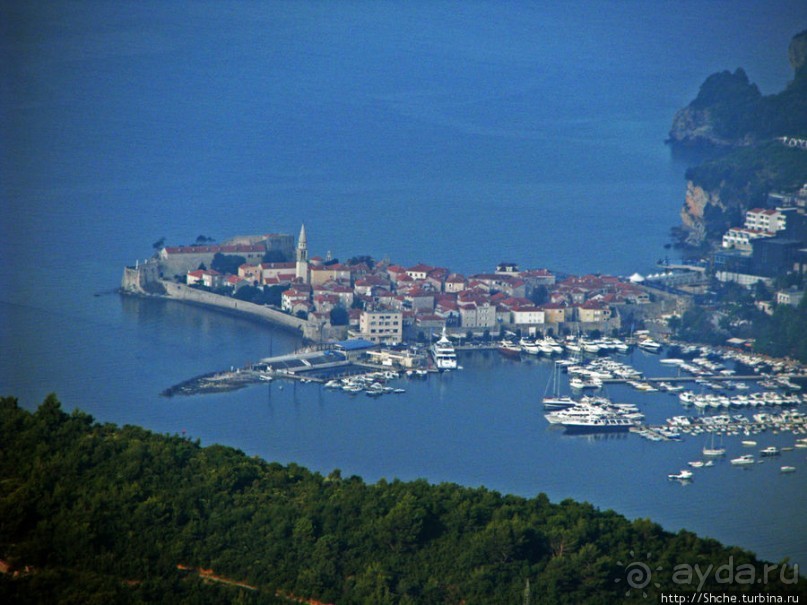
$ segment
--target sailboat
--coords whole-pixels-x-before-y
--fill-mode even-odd
[[[555,362],[553,371],[546,387],[544,396],[542,400],[544,408],[552,410],[571,408],[576,405],[576,401],[570,397],[566,396],[559,396],[560,378],[559,380],[560,365]]]
[[[726,448],[720,447],[715,448],[714,443],[714,433],[712,433],[711,438],[711,442],[710,447],[704,447],[702,450],[703,455],[709,457],[717,457],[722,456],[726,454]]]

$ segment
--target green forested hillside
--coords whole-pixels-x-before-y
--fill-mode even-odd
[[[333,603],[522,603],[528,582],[531,603],[572,603],[657,602],[660,590],[692,591],[698,588],[673,575],[677,565],[731,565],[762,573],[762,566],[750,553],[684,532],[670,534],[648,520],[629,521],[618,514],[571,501],[553,504],[543,495],[528,499],[451,485],[392,481],[369,485],[355,477],[341,477],[337,470],[325,477],[299,467],[269,463],[222,446],[203,447],[178,436],[160,436],[136,427],[99,424],[82,412],[65,413],[52,395],[33,414],[21,409],[13,398],[0,398],[0,556],[11,568],[0,576],[0,601],[7,603],[288,603],[291,595]],[[763,584],[722,584],[711,575],[701,590],[807,595],[807,582],[790,571]],[[627,566],[636,560],[653,566],[653,579],[639,589],[628,584]],[[252,587],[202,580],[196,572],[177,568],[211,569],[214,574]]]

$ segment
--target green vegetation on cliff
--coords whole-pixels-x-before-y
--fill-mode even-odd
[[[741,68],[733,72],[725,71],[713,74],[704,81],[696,98],[686,107],[676,114],[670,133],[670,141],[677,144],[730,146],[747,145],[777,137],[807,137],[807,66],[802,51],[807,45],[807,30],[794,37],[791,43],[789,52],[795,77],[782,92],[764,97],[756,85],[749,82],[747,74]]]
[[[718,147],[725,151],[721,156],[689,169],[685,178],[708,193],[710,201],[704,209],[702,217],[693,215],[685,205],[685,223],[698,226],[700,231],[692,227],[698,242],[706,235],[707,240],[716,242],[729,227],[742,225],[744,212],[753,207],[765,206],[768,192],[794,192],[807,182],[807,150],[785,145],[779,137],[807,139],[807,30],[794,37],[790,44],[789,55],[795,77],[782,92],[764,97],[742,69],[717,73],[707,77],[694,101],[676,113],[668,141],[675,145]]]
[[[543,495],[528,499],[451,485],[393,481],[367,485],[357,477],[343,478],[337,470],[325,477],[297,466],[268,463],[223,446],[204,447],[177,436],[160,436],[132,426],[99,425],[83,412],[65,413],[51,394],[33,415],[21,409],[14,398],[0,398],[0,557],[21,573],[0,574],[0,598],[3,602],[122,603],[277,603],[290,594],[336,603],[519,603],[528,580],[535,603],[611,603],[622,600],[645,602],[641,590],[633,590],[626,600],[626,565],[636,560],[634,553],[652,553],[653,581],[643,589],[656,601],[660,591],[692,592],[698,588],[698,576],[689,585],[674,571],[678,565],[725,566],[761,574],[764,567],[752,554],[682,531],[673,535],[647,520],[629,521],[616,513],[569,501],[553,504]],[[807,582],[784,567],[765,583],[724,584],[708,576],[701,590],[807,595]],[[197,574],[182,570],[204,568],[232,583],[204,583]]]
[[[744,219],[743,212],[748,209],[765,205],[767,194],[773,191],[795,191],[807,181],[807,150],[788,147],[777,141],[771,141],[751,147],[741,147],[721,157],[688,169],[686,173],[686,178],[719,198],[726,210],[739,209],[728,225],[720,225],[717,231],[721,236],[727,227],[741,225]]]

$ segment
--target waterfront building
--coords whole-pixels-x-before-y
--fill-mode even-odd
[[[745,225],[746,229],[766,232],[770,234],[774,234],[786,228],[787,218],[787,211],[784,209],[774,209],[754,208],[746,212],[745,221]]]
[[[195,270],[193,271],[189,271],[186,276],[186,284],[191,286],[193,285],[200,284],[212,289],[218,288],[222,286],[224,281],[224,276],[216,270]]]
[[[370,311],[366,310],[361,313],[359,320],[359,333],[361,338],[376,343],[397,343],[403,341],[403,314],[399,311],[381,310],[383,311]]]
[[[496,306],[485,300],[468,300],[467,298],[465,302],[458,302],[458,307],[460,315],[460,323],[462,327],[473,328],[492,328],[497,325],[496,314]]]
[[[543,325],[545,322],[545,312],[532,304],[519,304],[511,308],[511,323],[517,327],[526,327],[538,325]]]
[[[206,245],[204,246],[169,246],[162,248],[159,254],[160,263],[162,267],[162,271],[166,276],[183,275],[189,271],[198,269],[202,264],[209,267],[217,253],[226,255],[243,257],[246,262],[260,262],[265,254],[265,248],[261,245]]]
[[[561,324],[567,320],[567,311],[568,307],[564,304],[556,303],[547,303],[541,307],[544,311],[546,324],[547,323]]]
[[[611,318],[611,310],[609,306],[598,301],[594,300],[589,300],[576,307],[577,311],[578,319],[581,323],[590,323],[606,321]]]
[[[771,237],[774,235],[768,231],[759,229],[739,228],[730,228],[724,235],[722,239],[722,247],[728,249],[734,249],[748,253],[752,253],[752,241],[764,237]]]
[[[301,282],[306,284],[309,283],[309,272],[308,257],[307,242],[304,224],[302,224],[300,232],[296,252],[296,279]]]

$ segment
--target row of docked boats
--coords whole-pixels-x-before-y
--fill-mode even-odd
[[[509,357],[518,357],[522,354],[533,356],[555,356],[567,353],[572,355],[586,353],[593,355],[613,353],[627,353],[630,346],[620,339],[607,337],[596,339],[587,338],[580,336],[570,336],[559,340],[549,336],[533,339],[524,336],[517,341],[510,339],[505,339],[500,342],[497,347],[500,353]]]
[[[750,418],[740,414],[731,415],[727,414],[694,417],[684,416],[676,416],[667,419],[667,425],[687,434],[696,435],[703,433],[713,433],[731,436],[746,435],[755,435],[769,430],[775,433],[780,432],[790,432],[797,435],[802,434],[807,434],[807,415],[795,410],[786,410],[779,413],[757,413]],[[749,441],[752,446],[756,442]]]
[[[336,379],[331,380],[325,383],[325,387],[330,389],[341,390],[350,394],[357,394],[363,392],[370,397],[379,397],[385,394],[400,394],[405,393],[405,389],[389,386],[386,382],[400,377],[396,372],[388,371],[386,372],[375,372]]]
[[[807,403],[807,394],[801,395],[794,393],[783,393],[776,391],[763,391],[752,393],[744,393],[731,396],[719,394],[705,393],[697,394],[690,390],[679,393],[679,401],[686,406],[692,405],[699,409],[714,408],[743,408],[765,406],[794,406],[803,403]]]

